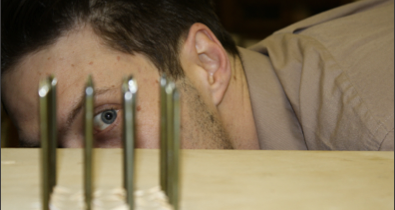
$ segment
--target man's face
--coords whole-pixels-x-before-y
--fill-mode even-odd
[[[57,113],[60,145],[64,147],[81,147],[83,143],[83,116],[84,112],[83,101],[83,92],[89,73],[93,78],[96,92],[94,114],[95,112],[94,122],[95,126],[94,133],[96,147],[121,147],[122,127],[122,115],[121,82],[125,76],[133,75],[137,81],[139,90],[137,98],[137,148],[158,148],[159,143],[159,74],[157,68],[145,57],[139,54],[131,55],[112,50],[102,44],[99,38],[88,29],[73,31],[62,37],[53,45],[45,49],[29,55],[22,60],[15,68],[2,76],[2,94],[9,110],[17,126],[20,137],[27,145],[39,145],[38,84],[40,80],[52,74],[58,79],[57,94],[58,104]],[[203,102],[191,102],[195,97],[191,96],[181,104],[183,108],[182,115],[183,148],[225,148],[229,147],[225,134],[219,122],[212,121],[211,113],[200,115],[195,111],[205,107]],[[200,126],[207,118],[214,126],[210,125],[208,131]],[[182,89],[194,90],[194,88],[184,84]],[[198,132],[203,128],[205,132]],[[196,104],[191,107],[187,104]]]

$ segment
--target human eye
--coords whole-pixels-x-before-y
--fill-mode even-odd
[[[101,105],[96,108],[96,113],[93,119],[94,131],[95,147],[104,148],[112,148],[116,147],[117,148],[122,147],[122,116],[122,108],[117,104],[107,104],[105,105]]]
[[[94,129],[99,132],[104,130],[116,122],[119,110],[109,109],[102,111],[95,115],[93,120],[94,124]]]

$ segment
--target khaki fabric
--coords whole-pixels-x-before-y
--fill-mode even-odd
[[[252,107],[259,138],[261,149],[298,149],[321,150],[394,150],[394,1],[377,0],[373,1],[360,1],[325,12],[292,25],[275,33],[249,49],[240,49],[242,59],[251,96]]]

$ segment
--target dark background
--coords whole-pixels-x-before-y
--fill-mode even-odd
[[[222,23],[227,30],[231,32],[237,44],[240,46],[246,47],[263,39],[278,30],[291,24],[308,17],[339,6],[356,1],[354,0],[274,0],[214,0],[216,7],[216,11]]]

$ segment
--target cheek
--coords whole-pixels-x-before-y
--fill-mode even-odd
[[[65,148],[82,148],[84,145],[84,123],[82,119],[82,115],[81,113],[77,115],[76,119],[71,125],[69,132],[60,132],[58,133],[59,137],[59,145]]]
[[[137,108],[136,106],[137,117],[136,121],[137,127],[137,137],[136,148],[159,148],[159,86],[155,85],[148,87],[145,85],[140,85],[141,88],[137,98]]]
[[[62,147],[67,148],[83,148],[84,144],[84,136],[78,133],[72,133],[68,134],[62,138],[60,143]]]
[[[154,149],[159,148],[159,117],[158,108],[151,107],[149,111],[147,106],[143,108],[138,106],[138,110],[139,109],[141,110],[137,112],[137,138],[136,147],[139,148],[149,148]]]

